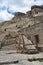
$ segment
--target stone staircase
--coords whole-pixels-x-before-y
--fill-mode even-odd
[[[27,38],[24,34],[23,36],[21,35],[19,36],[17,42],[19,41],[21,42],[17,43],[16,45],[16,42],[14,38],[11,38],[11,36],[7,36],[7,39],[6,36],[5,34],[3,41],[4,40],[3,44],[4,42],[4,45],[3,45],[1,50],[4,50],[2,51],[7,50],[5,51],[12,50],[17,50],[18,53],[18,49],[21,54],[21,52],[24,53],[37,53],[38,52],[35,46],[31,41],[32,40],[27,39]],[[22,40],[24,42],[21,44]],[[18,48],[18,47],[21,49],[20,51]],[[22,39],[22,37],[23,37],[23,38]],[[19,47],[19,45],[20,45],[20,46]],[[21,40],[21,41],[20,41],[20,40]]]
[[[3,46],[1,50],[2,51],[7,51],[12,50],[16,50],[16,48],[15,44],[11,44],[9,45]]]
[[[37,48],[35,46],[32,42],[31,40],[27,39],[27,37],[23,35],[25,46],[27,50],[28,53],[36,53],[37,52]]]

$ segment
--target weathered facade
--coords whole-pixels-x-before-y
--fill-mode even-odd
[[[34,22],[34,24],[23,29],[22,29],[19,31],[20,33],[27,35],[28,37],[30,37],[30,38],[35,45],[37,45],[37,46],[42,46],[43,47],[43,7],[40,6],[32,6],[31,10],[32,18],[31,19],[33,19],[33,21],[32,22]],[[27,12],[28,13],[28,12]],[[28,14],[27,15],[28,15]]]
[[[0,34],[0,39],[5,37],[5,35],[8,31],[8,34],[12,32],[16,32],[19,33],[25,34],[28,38],[29,39],[36,45],[38,46],[39,44],[39,46],[42,45],[43,47],[43,6],[35,6],[37,5],[31,7],[31,11],[26,12],[26,14],[19,12],[18,11],[14,18],[10,21],[5,22],[1,24],[0,25],[0,32],[1,36]],[[14,34],[12,33],[13,35],[14,37]]]
[[[22,32],[20,33],[25,34],[29,36],[30,36],[31,39],[34,43],[34,45],[37,41],[37,44],[43,44],[43,22],[41,22],[36,24],[35,24],[29,27],[22,29],[20,29],[22,30],[18,32]]]

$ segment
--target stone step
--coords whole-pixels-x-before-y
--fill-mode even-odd
[[[4,51],[9,50],[15,50],[16,49],[15,44],[10,44],[12,45],[3,46],[1,50],[6,50]]]

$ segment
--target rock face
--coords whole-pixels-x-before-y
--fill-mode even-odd
[[[22,28],[24,28],[32,25],[43,21],[43,6],[35,6],[37,5],[31,7],[31,11],[26,12],[26,15],[25,13],[17,12],[16,15],[11,19],[13,20],[7,21],[6,21],[0,24],[0,31],[17,31],[21,29]]]
[[[35,27],[33,25],[36,25],[37,28],[40,26],[37,27],[37,24],[43,22],[43,6],[36,6],[37,5],[31,7],[31,11],[27,11],[26,14],[25,13],[17,12],[16,15],[12,18],[12,20],[9,21],[6,21],[0,24],[0,41],[2,41],[5,40],[5,38],[6,36],[9,35],[10,32],[12,37],[9,36],[9,40],[12,39],[13,42],[13,37],[15,39],[15,34],[13,34],[14,31],[15,33],[19,33],[19,31],[21,31],[21,33],[23,32],[23,33],[25,33],[26,35],[29,36],[27,35],[27,31],[28,31],[28,33],[32,32],[31,33],[34,33],[34,31],[36,32],[36,30],[34,29]],[[39,32],[37,33],[38,34]],[[31,34],[28,34],[31,35]],[[8,40],[6,41],[7,42]],[[24,29],[24,28],[26,28]],[[25,29],[27,29],[25,30]],[[40,25],[40,24],[39,24]],[[33,26],[33,27],[32,26]],[[42,29],[42,28],[41,28]],[[23,30],[22,29],[23,29]],[[31,31],[30,31],[31,30]],[[32,31],[33,31],[33,32]],[[42,32],[41,33],[42,33]],[[7,33],[8,33],[8,34]],[[34,34],[33,34],[34,35]],[[32,37],[33,37],[33,36]],[[43,38],[43,37],[42,37]]]
[[[27,27],[20,30],[19,29],[20,34],[22,31],[22,34],[27,34],[25,35],[30,36],[30,38],[36,46],[36,47],[40,46],[40,48],[42,44],[43,46],[43,5],[42,7],[38,6],[32,6],[31,10],[31,14],[28,15],[29,12],[27,12],[27,16],[31,15],[30,16],[31,18],[29,19],[31,19],[30,23],[32,20],[32,25],[30,25]],[[33,22],[34,22],[34,23],[33,24]]]

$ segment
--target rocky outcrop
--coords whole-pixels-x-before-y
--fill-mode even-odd
[[[22,29],[27,27],[31,27],[32,25],[34,25],[40,22],[43,22],[43,6],[37,6],[36,5],[31,7],[31,11],[27,11],[26,14],[25,13],[17,12],[16,15],[12,18],[12,20],[9,21],[6,21],[0,24],[0,41],[2,39],[5,38],[5,36],[6,36],[6,38],[8,38],[8,42],[14,43],[14,42],[11,42],[11,40],[13,41],[13,39],[15,37],[15,33],[14,32],[16,32],[16,33],[21,30],[21,31],[24,31],[24,33],[26,33],[25,30],[21,30]],[[12,35],[10,36],[9,34],[8,35],[5,35],[6,33],[10,33]],[[5,39],[6,43],[7,43],[6,39]],[[26,29],[27,32],[27,29]],[[12,39],[10,40],[10,39]],[[12,37],[13,37],[13,38]],[[10,41],[9,40],[10,40]]]
[[[6,21],[2,23],[1,23],[0,27],[2,25],[3,26],[7,26],[11,24],[15,24],[16,22],[17,25],[23,25],[23,24],[28,22],[30,26],[32,24],[34,20],[38,20],[39,21],[43,20],[43,6],[37,6],[35,5],[31,7],[31,11],[27,11],[26,14],[21,12],[17,12],[15,15],[12,19],[13,20],[7,21]],[[22,23],[21,24],[21,22],[22,22]],[[19,23],[20,24],[18,24],[18,23]]]

